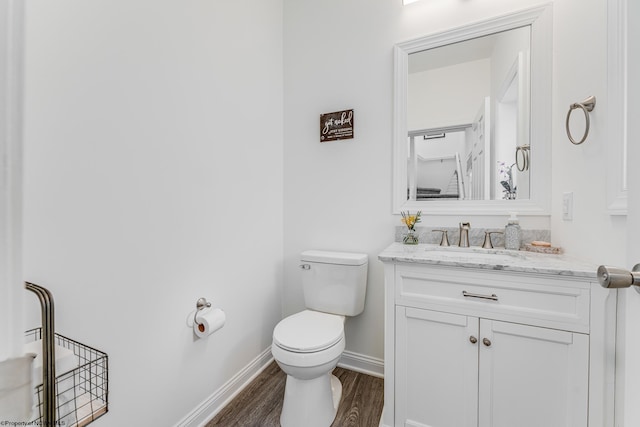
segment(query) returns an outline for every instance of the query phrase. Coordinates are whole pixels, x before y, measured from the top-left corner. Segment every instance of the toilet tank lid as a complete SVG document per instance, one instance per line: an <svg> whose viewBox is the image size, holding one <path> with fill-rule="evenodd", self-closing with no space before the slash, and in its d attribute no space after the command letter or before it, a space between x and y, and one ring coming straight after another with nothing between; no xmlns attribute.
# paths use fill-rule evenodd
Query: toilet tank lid
<svg viewBox="0 0 640 427"><path fill-rule="evenodd" d="M324 251L318 250L308 250L301 253L301 261L335 264L346 265L362 265L368 263L368 254L359 253Z"/></svg>

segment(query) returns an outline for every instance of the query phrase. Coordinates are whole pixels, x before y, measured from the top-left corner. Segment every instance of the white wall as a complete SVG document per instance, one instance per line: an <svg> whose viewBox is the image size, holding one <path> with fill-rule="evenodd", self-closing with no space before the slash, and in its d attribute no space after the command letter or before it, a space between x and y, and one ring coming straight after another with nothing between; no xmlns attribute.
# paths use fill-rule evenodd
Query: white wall
<svg viewBox="0 0 640 427"><path fill-rule="evenodd" d="M285 69L284 106L285 119L284 186L285 198L284 315L303 309L303 299L298 269L300 251L311 248L361 252L369 254L369 275L365 313L346 321L346 349L376 358L383 358L383 279L382 266L375 257L394 239L394 226L401 223L391 215L391 201L392 47L398 36L396 25L402 2L356 0L347 2L332 0L317 2L292 0L284 2L284 65ZM341 142L319 143L318 120L320 113L354 108L355 138Z"/></svg>
<svg viewBox="0 0 640 427"><path fill-rule="evenodd" d="M25 278L48 288L55 294L57 332L108 352L110 365L110 411L96 426L174 425L270 345L273 327L281 317L282 201L283 126L282 117L282 4L281 0L231 2L151 0L103 1L60 0L55 2L27 1L25 85ZM197 340L185 322L200 296L227 311L227 326L205 340ZM26 298L35 326L40 323L36 298Z"/></svg>
<svg viewBox="0 0 640 427"><path fill-rule="evenodd" d="M393 227L400 224L399 217L391 214L392 118L393 44L542 3L532 0L496 0L480 2L423 1L404 7L400 1L350 1L327 0L321 3L285 0L285 238L284 243L285 313L295 312L303 307L297 268L299 251L312 247L360 251L370 254L369 284L366 308L362 315L347 322L347 350L382 358L383 281L381 264L376 260L377 254L393 240ZM566 252L595 262L620 264L624 257L624 224L609 216L606 210L606 169L601 163L607 144L606 97L606 0L565 0L554 2L553 67L553 102L551 106L553 123L552 202L552 244L564 247ZM570 144L564 132L564 121L569 104L593 94L597 96L599 105L592 116L592 130L588 141L578 148ZM355 109L355 136L353 140L329 144L318 143L318 114L348 108ZM455 225L462 219L470 220L474 227L503 227L507 216L488 217L467 215L436 217L425 211L422 226ZM561 219L561 199L564 191L574 191L574 221L566 222ZM538 218L520 217L524 228L535 228L545 223Z"/></svg>
<svg viewBox="0 0 640 427"><path fill-rule="evenodd" d="M415 150L417 155L427 159L437 158L441 157L454 156L457 152L463 157L466 149L466 139L465 130L460 131L445 132L445 136L441 138L425 139L421 136L415 137Z"/></svg>
<svg viewBox="0 0 640 427"><path fill-rule="evenodd" d="M383 273L376 255L391 242L400 218L391 214L393 44L540 3L535 0L494 0L487 2L424 1L403 7L400 1L332 0L313 2L296 0L213 3L200 0L182 1L61 1L28 3L26 83L26 155L25 276L50 288L56 295L58 330L110 353L112 411L98 422L105 425L173 424L270 344L272 327L279 318L280 278L284 279L284 315L303 308L298 271L299 252L311 248L358 251L370 254L368 293L365 313L347 321L347 350L382 359ZM606 169L602 163L607 148L606 0L566 0L554 2L552 216L550 222L554 244L593 262L624 265L625 223L606 214ZM228 326L208 340L194 342L183 321L199 296L206 296L228 312ZM569 104L592 94L599 97L588 142L576 148L564 135L564 120ZM318 114L350 108L355 109L355 139L319 144ZM452 225L465 218L475 227L504 226L505 217L433 216L425 212L423 226ZM574 191L574 221L561 220L561 198L564 191ZM140 321L157 318L157 327L142 335L138 330ZM520 224L532 228L549 222L523 217ZM248 267L244 256L248 239L252 254L261 253ZM281 29L284 33L284 57L282 61Z"/></svg>
<svg viewBox="0 0 640 427"><path fill-rule="evenodd" d="M574 0L554 2L554 102L552 107L554 111L552 155L553 162L552 189L552 234L554 241L563 246L568 252L597 263L624 263L626 234L625 222L619 217L611 217L606 210L607 202L606 184L607 178L606 158L609 147L607 104L607 2L602 0ZM597 96L597 107L591 114L591 129L587 141L576 147L568 141L565 129L565 119L570 104L580 101L590 95ZM573 192L574 208L574 221L562 221L562 196L563 192ZM577 10L584 10L580 21L573 18Z"/></svg>
<svg viewBox="0 0 640 427"><path fill-rule="evenodd" d="M478 111L484 104L485 97L491 93L491 59L481 59L454 65L410 74L408 80L407 103L407 121L409 130L433 129L433 128L471 124L474 120ZM453 80L457 84L450 84Z"/></svg>
<svg viewBox="0 0 640 427"><path fill-rule="evenodd" d="M23 12L23 4L19 1L8 0L0 3L0 344L0 361L23 354L22 350L24 322L24 301L25 293L22 280L22 229L22 149L21 118L22 102L21 83Z"/></svg>

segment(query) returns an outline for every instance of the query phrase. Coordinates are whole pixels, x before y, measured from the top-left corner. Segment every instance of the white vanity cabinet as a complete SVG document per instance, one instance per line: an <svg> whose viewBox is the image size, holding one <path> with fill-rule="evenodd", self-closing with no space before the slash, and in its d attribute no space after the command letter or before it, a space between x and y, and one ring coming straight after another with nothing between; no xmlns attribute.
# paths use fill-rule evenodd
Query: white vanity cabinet
<svg viewBox="0 0 640 427"><path fill-rule="evenodd" d="M531 261L544 262L544 257L529 257L525 268L516 267L521 261L516 260L514 267L486 264L486 260L464 262L434 261L428 254L409 252L405 257L388 249L379 256L384 263L386 287L385 328L385 407L381 425L391 427L590 427L613 426L613 398L615 327L615 292L601 288L595 278L595 270L548 270L530 265ZM403 249L401 245L392 247L397 251Z"/></svg>
<svg viewBox="0 0 640 427"><path fill-rule="evenodd" d="M433 311L398 306L396 310L396 426L491 426L498 427L531 426L586 426L588 398L588 335Z"/></svg>

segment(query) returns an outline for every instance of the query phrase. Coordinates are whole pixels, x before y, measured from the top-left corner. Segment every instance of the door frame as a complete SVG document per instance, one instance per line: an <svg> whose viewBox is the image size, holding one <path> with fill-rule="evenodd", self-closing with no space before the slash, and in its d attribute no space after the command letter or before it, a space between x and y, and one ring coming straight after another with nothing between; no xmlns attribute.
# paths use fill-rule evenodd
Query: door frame
<svg viewBox="0 0 640 427"><path fill-rule="evenodd" d="M640 365L636 362L640 357L640 338L636 327L640 321L640 295L632 289L619 291L619 337L617 349L616 402L616 427L640 425L640 408L637 404L640 394ZM637 238L640 234L640 171L631 159L640 159L640 131L634 122L640 115L640 108L634 100L640 95L640 85L637 79L627 78L627 91L626 116L627 179L627 215L626 222L627 240L626 247L627 261L626 269L640 262L640 245ZM613 2L625 8L626 28L626 76L633 76L640 71L640 53L638 55L640 31L636 22L640 17L640 6L637 1L617 0Z"/></svg>

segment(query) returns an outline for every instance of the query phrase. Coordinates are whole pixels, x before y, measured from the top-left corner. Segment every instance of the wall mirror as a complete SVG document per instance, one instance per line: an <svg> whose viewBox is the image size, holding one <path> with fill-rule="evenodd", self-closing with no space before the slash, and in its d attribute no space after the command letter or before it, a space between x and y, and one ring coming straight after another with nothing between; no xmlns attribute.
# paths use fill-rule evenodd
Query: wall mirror
<svg viewBox="0 0 640 427"><path fill-rule="evenodd" d="M510 210L533 215L549 215L551 72L551 5L525 10L401 43L395 46L394 185L394 213L404 210L421 210L431 213L504 214Z"/></svg>

